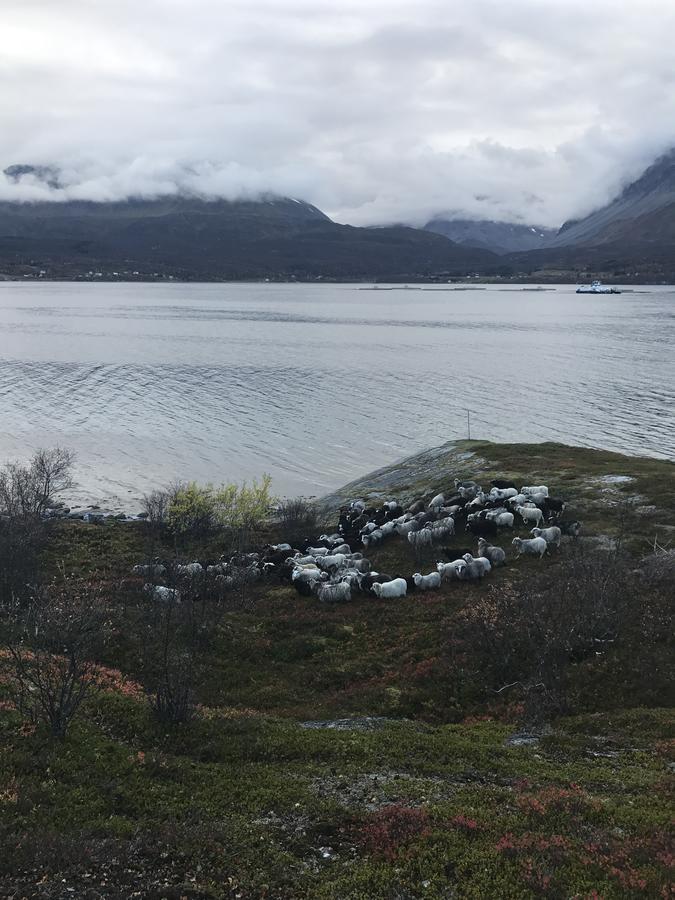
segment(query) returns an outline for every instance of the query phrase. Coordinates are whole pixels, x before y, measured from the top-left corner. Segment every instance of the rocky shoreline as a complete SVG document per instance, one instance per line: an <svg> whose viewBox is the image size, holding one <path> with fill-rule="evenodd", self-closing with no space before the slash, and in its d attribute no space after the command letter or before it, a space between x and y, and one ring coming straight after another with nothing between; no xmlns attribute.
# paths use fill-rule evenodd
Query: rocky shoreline
<svg viewBox="0 0 675 900"><path fill-rule="evenodd" d="M323 517L332 518L339 508L358 496L372 503L395 495L403 503L437 492L447 486L448 479L478 476L488 478L499 476L516 477L524 461L532 478L545 475L567 481L571 478L578 481L577 494L583 506L606 509L628 499L637 515L650 517L658 514L657 507L645 504L645 499L636 489L630 489L636 474L645 464L667 472L673 464L665 460L654 460L644 457L631 457L609 451L569 446L549 442L537 444L500 444L487 441L453 440L434 448L427 449L370 472L319 498L304 498L315 502ZM137 511L131 512L112 504L108 505L59 502L47 510L46 517L52 519L81 521L92 524L112 522L132 523L145 521L147 514L139 510L141 504L138 498L132 498Z"/></svg>
<svg viewBox="0 0 675 900"><path fill-rule="evenodd" d="M134 514L111 510L94 504L85 506L69 506L65 503L59 501L46 510L44 518L50 519L83 521L92 524L101 524L108 521L130 522L143 521L147 519L147 513L141 512Z"/></svg>

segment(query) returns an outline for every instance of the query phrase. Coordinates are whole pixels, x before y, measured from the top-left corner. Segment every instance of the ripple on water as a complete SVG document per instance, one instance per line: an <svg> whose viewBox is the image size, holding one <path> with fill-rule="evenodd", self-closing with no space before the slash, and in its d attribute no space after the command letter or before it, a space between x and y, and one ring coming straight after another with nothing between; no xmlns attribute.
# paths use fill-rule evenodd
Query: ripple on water
<svg viewBox="0 0 675 900"><path fill-rule="evenodd" d="M0 309L0 446L3 456L23 454L38 445L63 444L76 449L83 492L95 497L126 496L179 477L216 481L270 472L280 493L322 492L404 454L466 434L466 408L471 409L472 435L497 440L553 440L664 457L675 457L675 366L672 356L675 296L656 293L583 303L561 291L540 296L486 291L462 294L415 292L415 300L353 291L340 286L176 286L158 291L156 286L77 286L79 290L51 292L47 284L0 291L4 304Z"/></svg>

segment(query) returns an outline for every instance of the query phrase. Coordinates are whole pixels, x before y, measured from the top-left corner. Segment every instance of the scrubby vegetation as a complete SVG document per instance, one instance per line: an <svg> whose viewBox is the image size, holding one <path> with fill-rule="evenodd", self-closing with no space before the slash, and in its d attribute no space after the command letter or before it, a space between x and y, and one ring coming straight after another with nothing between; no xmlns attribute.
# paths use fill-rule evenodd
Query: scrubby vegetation
<svg viewBox="0 0 675 900"><path fill-rule="evenodd" d="M35 581L17 580L4 609L0 683L0 895L21 897L386 898L585 898L672 897L671 843L673 720L668 705L672 673L671 618L675 579L665 557L675 535L675 466L553 445L522 447L462 443L455 459L441 458L421 476L411 467L392 494L404 497L444 489L453 477L500 475L527 483L551 482L585 523L585 536L545 561L513 560L485 583L444 585L441 590L387 602L361 598L344 605L322 606L274 580L211 596L192 584L184 604L151 604L131 566L159 557L214 558L233 547L232 529L223 523L181 530L170 523L171 498L149 506L151 522L94 524L35 521ZM279 520L247 526L233 544L283 539L283 528L311 523L321 512L302 503L282 509ZM372 552L376 567L397 574L418 569L410 547L394 541ZM78 700L65 728L50 718L37 682Z"/></svg>

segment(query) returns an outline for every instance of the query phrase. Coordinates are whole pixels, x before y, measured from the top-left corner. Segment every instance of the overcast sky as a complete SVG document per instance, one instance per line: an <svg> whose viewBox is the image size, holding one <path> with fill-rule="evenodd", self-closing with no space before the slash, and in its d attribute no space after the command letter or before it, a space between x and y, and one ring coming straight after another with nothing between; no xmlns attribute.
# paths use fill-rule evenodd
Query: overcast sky
<svg viewBox="0 0 675 900"><path fill-rule="evenodd" d="M418 224L440 212L552 225L600 205L675 141L675 0L385 0L2 0L0 68L0 169L14 163L55 164L63 168L64 195L100 199L188 190L208 196L236 197L270 191L308 199L342 222L370 224L398 221ZM0 177L0 197L38 197L45 189L26 181L15 187Z"/></svg>

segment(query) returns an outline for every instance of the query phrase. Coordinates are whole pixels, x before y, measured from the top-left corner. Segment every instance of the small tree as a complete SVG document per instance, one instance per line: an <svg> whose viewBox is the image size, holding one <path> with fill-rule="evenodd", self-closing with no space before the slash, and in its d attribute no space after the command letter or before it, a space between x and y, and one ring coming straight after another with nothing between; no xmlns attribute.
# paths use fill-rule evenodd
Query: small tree
<svg viewBox="0 0 675 900"><path fill-rule="evenodd" d="M89 585L81 585L65 580L60 584L51 586L35 595L27 606L15 613L9 624L8 656L10 693L18 710L34 724L45 723L53 736L59 739L65 738L69 726L95 682L95 670L92 665L92 657L104 643L109 633L109 614L100 592Z"/></svg>
<svg viewBox="0 0 675 900"><path fill-rule="evenodd" d="M170 495L168 490L155 490L143 496L142 501L142 510L146 515L147 528L145 533L146 539L145 555L148 560L152 559L167 527L167 521Z"/></svg>
<svg viewBox="0 0 675 900"><path fill-rule="evenodd" d="M197 537L214 531L218 523L215 497L213 486L201 486L194 482L189 483L178 483L169 488L166 515L168 526L175 537L182 538Z"/></svg>
<svg viewBox="0 0 675 900"><path fill-rule="evenodd" d="M177 537L192 538L222 530L225 534L232 550L242 550L255 536L268 515L274 499L270 491L271 477L264 474L260 483L254 480L250 486L245 483L224 485L217 489L210 485L200 486L194 482L175 485L169 489L166 510L166 519L170 530Z"/></svg>
<svg viewBox="0 0 675 900"><path fill-rule="evenodd" d="M71 473L74 457L70 451L56 448L49 450L38 450L27 465L9 463L0 470L0 608L10 609L15 603L24 601L30 593L31 588L38 580L39 556L45 537L44 514L56 495L72 486Z"/></svg>
<svg viewBox="0 0 675 900"><path fill-rule="evenodd" d="M231 484L222 487L216 494L217 513L219 524L224 528L230 539L232 550L242 552L257 536L263 524L268 518L271 505L276 501L270 492L271 478L268 474L264 474L260 483L254 479L250 487L245 482L239 486Z"/></svg>

